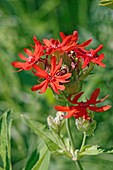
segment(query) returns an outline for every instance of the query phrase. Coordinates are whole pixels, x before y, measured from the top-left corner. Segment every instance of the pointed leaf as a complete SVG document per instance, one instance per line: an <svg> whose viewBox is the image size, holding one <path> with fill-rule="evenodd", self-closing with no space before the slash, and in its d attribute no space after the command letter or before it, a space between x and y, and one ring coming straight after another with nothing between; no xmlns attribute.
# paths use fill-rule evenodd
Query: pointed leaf
<svg viewBox="0 0 113 170"><path fill-rule="evenodd" d="M99 5L109 7L109 8L113 9L113 0L101 0Z"/></svg>
<svg viewBox="0 0 113 170"><path fill-rule="evenodd" d="M40 151L40 156L38 161L32 169L33 170L48 170L50 161L50 152L47 147L47 146L43 144L43 145Z"/></svg>
<svg viewBox="0 0 113 170"><path fill-rule="evenodd" d="M81 156L88 155L96 155L100 154L104 152L104 150L98 147L100 146L96 145L92 146L87 145L89 146L85 146L82 151L81 151L79 155Z"/></svg>
<svg viewBox="0 0 113 170"><path fill-rule="evenodd" d="M11 124L12 120L11 122L11 111L9 110L4 113L3 114L0 118L0 154L2 161L3 165L3 169L6 170L10 170L12 169L11 164L11 158L10 143L10 138Z"/></svg>
<svg viewBox="0 0 113 170"><path fill-rule="evenodd" d="M105 147L104 153L108 153L112 154L113 152L113 147L109 148L106 149Z"/></svg>
<svg viewBox="0 0 113 170"><path fill-rule="evenodd" d="M50 161L50 153L47 147L44 142L41 142L41 144L39 144L37 150L36 148L30 156L28 160L24 169L22 170L40 170L45 169L43 170L48 170L49 165Z"/></svg>
<svg viewBox="0 0 113 170"><path fill-rule="evenodd" d="M39 159L39 153L36 148L32 153L28 159L28 160L24 169L25 170L31 170L35 164L36 164Z"/></svg>
<svg viewBox="0 0 113 170"><path fill-rule="evenodd" d="M29 119L27 118L28 119L25 118L27 125L31 128L34 133L42 138L45 142L47 146L50 151L54 152L61 149L59 144L57 140L56 142L56 140L53 135L53 133L52 135L50 131L47 127L47 126L41 123L34 120Z"/></svg>

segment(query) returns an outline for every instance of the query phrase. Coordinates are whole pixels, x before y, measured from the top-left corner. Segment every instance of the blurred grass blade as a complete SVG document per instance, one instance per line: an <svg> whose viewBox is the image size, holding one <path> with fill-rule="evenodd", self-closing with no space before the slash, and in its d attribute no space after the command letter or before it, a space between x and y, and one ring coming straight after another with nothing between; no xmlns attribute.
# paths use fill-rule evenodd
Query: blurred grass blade
<svg viewBox="0 0 113 170"><path fill-rule="evenodd" d="M4 169L0 167L0 170L4 170Z"/></svg>
<svg viewBox="0 0 113 170"><path fill-rule="evenodd" d="M99 5L108 7L113 9L113 0L101 0Z"/></svg>
<svg viewBox="0 0 113 170"><path fill-rule="evenodd" d="M10 170L12 169L11 164L11 155L10 140L11 124L11 111L9 110L4 113L3 114L0 118L0 155L2 160L3 168L5 170Z"/></svg>

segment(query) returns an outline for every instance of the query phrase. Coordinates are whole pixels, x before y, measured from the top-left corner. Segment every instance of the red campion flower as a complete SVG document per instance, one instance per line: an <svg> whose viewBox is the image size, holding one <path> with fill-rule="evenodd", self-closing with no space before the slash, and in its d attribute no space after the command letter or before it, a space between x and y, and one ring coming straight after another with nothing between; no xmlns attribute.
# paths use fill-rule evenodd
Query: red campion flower
<svg viewBox="0 0 113 170"><path fill-rule="evenodd" d="M61 35L62 42L58 41L60 40L54 40L52 37L50 40L46 39L43 39L43 43L46 45L44 46L46 51L46 54L51 54L56 52L57 51L61 54L65 52L68 52L75 49L76 48L82 48L88 45L89 45L89 44L92 40L93 39L86 40L88 41L81 43L83 44L78 44L77 39L78 41L78 32L76 31L74 31L72 35L70 35L66 36L63 32L60 32L60 37Z"/></svg>
<svg viewBox="0 0 113 170"><path fill-rule="evenodd" d="M64 87L63 83L66 83L70 81L66 79L69 79L71 75L71 73L67 73L63 75L60 75L58 74L62 64L62 60L61 58L58 64L56 64L56 58L54 55L51 59L51 70L50 68L49 72L46 70L42 70L39 66L35 65L34 64L34 69L37 71L33 73L35 74L35 75L41 78L44 78L44 82L43 80L40 84L36 85L35 84L32 88L32 91L40 90L40 93L44 93L46 90L48 86L48 85L53 89L55 93L59 94L59 90L63 90L65 89L65 85Z"/></svg>
<svg viewBox="0 0 113 170"><path fill-rule="evenodd" d="M43 48L39 41L35 38L37 37L34 37L35 46L32 48L34 48L34 52L33 52L27 48L24 49L24 51L28 56L29 57L25 57L23 54L19 53L21 54L18 54L21 59L25 61L24 63L22 62L12 62L12 64L15 68L19 68L18 72L19 71L26 70L30 70L35 63L39 60L40 56L44 55L43 54Z"/></svg>
<svg viewBox="0 0 113 170"><path fill-rule="evenodd" d="M104 58L104 54L102 54L98 55L97 52L99 52L103 47L102 43L101 45L98 46L95 50L91 49L88 51L84 49L82 49L76 50L77 56L78 58L82 57L83 59L83 63L82 68L85 68L89 63L90 62L91 62L98 65L102 67L105 67L105 64L101 62Z"/></svg>
<svg viewBox="0 0 113 170"><path fill-rule="evenodd" d="M106 105L101 107L97 107L96 104L104 101L108 96L108 95L105 97L99 100L97 100L98 95L99 95L100 90L98 87L92 94L89 100L88 101L88 98L86 102L80 101L82 102L78 102L78 100L84 92L81 92L76 95L72 100L71 97L72 97L71 95L68 99L70 103L71 101L71 103L77 105L75 106L55 106L55 109L59 111L68 112L68 114L63 117L68 118L69 118L73 116L76 118L83 117L85 119L90 119L89 115L88 114L88 110L90 110L96 112L103 112L111 108L111 106L110 105Z"/></svg>

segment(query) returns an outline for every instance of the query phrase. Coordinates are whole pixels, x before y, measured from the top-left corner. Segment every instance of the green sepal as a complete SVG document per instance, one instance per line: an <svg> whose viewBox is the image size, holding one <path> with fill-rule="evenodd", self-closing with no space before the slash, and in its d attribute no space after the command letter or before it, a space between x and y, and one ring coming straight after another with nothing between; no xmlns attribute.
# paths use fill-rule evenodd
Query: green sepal
<svg viewBox="0 0 113 170"><path fill-rule="evenodd" d="M113 9L113 0L101 0L99 5L109 7L109 8Z"/></svg>
<svg viewBox="0 0 113 170"><path fill-rule="evenodd" d="M0 154L2 161L3 167L0 167L1 169L8 170L12 170L11 161L11 149L10 142L11 134L10 136L11 130L11 122L12 124L11 112L12 111L8 110L7 111L3 113L0 117Z"/></svg>

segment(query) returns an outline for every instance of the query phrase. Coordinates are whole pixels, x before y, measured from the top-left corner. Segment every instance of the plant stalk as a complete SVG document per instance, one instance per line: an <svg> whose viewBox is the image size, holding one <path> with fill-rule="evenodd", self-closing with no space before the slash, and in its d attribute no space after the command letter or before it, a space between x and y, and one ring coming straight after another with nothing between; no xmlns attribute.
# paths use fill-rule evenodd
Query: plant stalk
<svg viewBox="0 0 113 170"><path fill-rule="evenodd" d="M85 144L86 138L86 133L84 132L83 140L81 146L80 150L81 152Z"/></svg>
<svg viewBox="0 0 113 170"><path fill-rule="evenodd" d="M76 165L78 169L79 170L83 170L83 169L79 160L76 160Z"/></svg>
<svg viewBox="0 0 113 170"><path fill-rule="evenodd" d="M73 150L74 152L75 148L73 138L70 127L69 119L67 117L66 122L66 127L69 139L70 139L70 142Z"/></svg>

